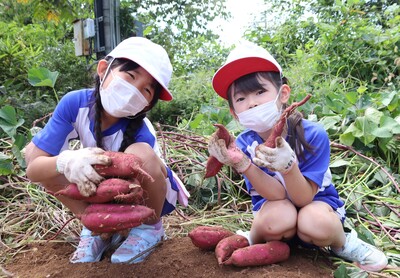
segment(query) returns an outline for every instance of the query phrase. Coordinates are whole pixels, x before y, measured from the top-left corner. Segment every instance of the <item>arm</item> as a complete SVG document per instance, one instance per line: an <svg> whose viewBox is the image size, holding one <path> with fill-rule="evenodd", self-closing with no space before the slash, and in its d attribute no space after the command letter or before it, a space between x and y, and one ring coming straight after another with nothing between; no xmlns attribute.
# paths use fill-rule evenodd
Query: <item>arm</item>
<svg viewBox="0 0 400 278"><path fill-rule="evenodd" d="M263 171L260 168L253 164L243 173L248 179L253 187L257 192L259 194L264 198L271 201L276 200L281 200L286 198L286 194L284 186L276 179Z"/></svg>
<svg viewBox="0 0 400 278"><path fill-rule="evenodd" d="M300 170L298 166L296 155L287 142L281 137L276 138L276 148L271 148L264 145L259 145L254 160L257 165L271 169L272 171L276 171L281 173L284 179L286 187L286 190L293 204L298 207L302 207L308 204L313 200L318 188L317 184L305 178Z"/></svg>

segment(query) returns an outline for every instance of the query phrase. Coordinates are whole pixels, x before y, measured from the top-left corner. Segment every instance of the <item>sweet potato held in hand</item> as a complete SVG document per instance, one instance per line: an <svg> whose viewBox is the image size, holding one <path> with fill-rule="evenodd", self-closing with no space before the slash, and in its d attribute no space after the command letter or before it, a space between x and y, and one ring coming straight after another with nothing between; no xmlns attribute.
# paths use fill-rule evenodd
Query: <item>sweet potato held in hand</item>
<svg viewBox="0 0 400 278"><path fill-rule="evenodd" d="M107 151L103 154L110 157L112 162L111 165L106 166L104 165L94 165L94 169L102 176L108 178L112 177L131 178L136 178L140 181L144 179L153 182L154 180L148 173L141 168L143 163L139 157L133 154L131 154L120 152Z"/></svg>
<svg viewBox="0 0 400 278"><path fill-rule="evenodd" d="M233 265L241 267L254 266L258 266L272 264L284 261L288 259L290 255L290 249L287 243L280 241L272 241L262 244L257 244L235 250L232 254L227 260L222 263L225 265Z"/></svg>
<svg viewBox="0 0 400 278"><path fill-rule="evenodd" d="M306 102L312 97L309 93L304 99L299 102L296 102L292 104L284 110L276 124L274 125L273 130L269 137L267 139L265 143L263 144L267 146L267 147L274 148L276 147L276 138L282 135L287 119L295 110L298 107L302 105Z"/></svg>
<svg viewBox="0 0 400 278"><path fill-rule="evenodd" d="M218 226L198 226L191 231L188 235L195 246L205 250L214 250L217 245L222 239L227 237L233 235L234 233L222 227Z"/></svg>
<svg viewBox="0 0 400 278"><path fill-rule="evenodd" d="M140 225L147 220L155 216L154 210L145 206L137 205L115 204L92 204L88 206L80 217L83 225L94 233L111 233L120 231L135 227Z"/></svg>
<svg viewBox="0 0 400 278"><path fill-rule="evenodd" d="M211 156L209 156L206 166L206 171L205 178L207 178L215 176L221 169L223 165L223 164L218 161L215 157ZM217 136L217 138L222 139L225 141L227 147L229 146L231 138L229 131L222 125L220 124L213 124L218 128L217 131L211 136Z"/></svg>
<svg viewBox="0 0 400 278"><path fill-rule="evenodd" d="M143 191L137 180L125 180L117 178L112 178L103 181L99 184L96 191L94 195L88 197L81 195L76 184L72 184L68 185L65 189L59 191L54 194L56 196L65 196L77 200L82 200L91 203L105 203L115 201L119 201L124 200L130 198L129 200L133 199L131 195L134 195L139 201L143 195ZM133 204L133 200L131 203Z"/></svg>

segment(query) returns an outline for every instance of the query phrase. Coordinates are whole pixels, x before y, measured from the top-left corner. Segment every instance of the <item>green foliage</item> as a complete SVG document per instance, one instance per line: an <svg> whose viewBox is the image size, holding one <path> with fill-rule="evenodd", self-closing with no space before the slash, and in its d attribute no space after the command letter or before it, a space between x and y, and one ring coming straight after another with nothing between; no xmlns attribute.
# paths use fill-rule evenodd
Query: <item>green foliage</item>
<svg viewBox="0 0 400 278"><path fill-rule="evenodd" d="M0 152L0 174L3 175L19 174L19 172L25 168L25 162L23 157L21 151L25 146L30 138L30 133L21 132L21 128L24 122L23 118L17 118L16 112L14 108L10 106L5 106L0 109L0 127L3 132L8 136L9 140L1 139L1 146L2 152ZM14 162L18 162L15 165Z"/></svg>

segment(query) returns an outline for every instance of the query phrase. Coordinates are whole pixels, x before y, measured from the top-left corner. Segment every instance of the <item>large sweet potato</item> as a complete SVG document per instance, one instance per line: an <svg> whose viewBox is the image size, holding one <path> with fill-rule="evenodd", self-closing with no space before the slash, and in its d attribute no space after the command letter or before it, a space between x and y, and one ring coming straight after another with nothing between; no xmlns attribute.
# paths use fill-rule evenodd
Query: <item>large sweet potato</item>
<svg viewBox="0 0 400 278"><path fill-rule="evenodd" d="M231 255L235 250L249 246L249 243L246 237L245 237L241 235L235 234L233 235L220 240L215 249L215 255L219 264L223 264Z"/></svg>
<svg viewBox="0 0 400 278"><path fill-rule="evenodd" d="M94 165L95 170L102 176L108 178L112 177L131 178L137 178L140 180L144 179L153 182L154 180L148 173L141 168L143 163L141 159L137 155L120 152L107 151L103 154L110 157L112 161L110 165Z"/></svg>
<svg viewBox="0 0 400 278"><path fill-rule="evenodd" d="M140 225L147 220L155 216L154 210L145 206L137 205L115 204L92 204L88 206L80 217L83 225L93 232L98 233L109 233L116 232L135 227Z"/></svg>
<svg viewBox="0 0 400 278"><path fill-rule="evenodd" d="M290 254L290 250L289 245L281 241L272 241L262 244L257 244L235 250L232 254L227 260L222 263L225 265L233 265L241 267L252 266L258 266L272 264L284 261L288 259Z"/></svg>
<svg viewBox="0 0 400 278"><path fill-rule="evenodd" d="M222 239L232 235L234 235L234 233L222 227L218 226L199 226L190 231L188 235L195 246L201 249L206 250L214 250L217 245Z"/></svg>

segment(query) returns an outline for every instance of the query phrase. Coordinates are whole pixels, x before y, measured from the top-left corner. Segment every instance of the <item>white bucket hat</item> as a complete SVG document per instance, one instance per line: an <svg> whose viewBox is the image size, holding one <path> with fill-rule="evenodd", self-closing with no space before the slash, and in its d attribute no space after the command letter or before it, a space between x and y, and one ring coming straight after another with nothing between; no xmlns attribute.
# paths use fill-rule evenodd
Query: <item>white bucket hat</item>
<svg viewBox="0 0 400 278"><path fill-rule="evenodd" d="M146 70L154 79L156 79L163 88L160 95L161 100L169 101L173 99L171 92L167 89L172 75L172 66L168 55L166 51L162 46L158 45L143 37L131 37L124 40L115 47L107 56L115 58L123 58L128 59L136 63Z"/></svg>
<svg viewBox="0 0 400 278"><path fill-rule="evenodd" d="M243 41L232 50L230 54L229 54L225 63L215 74L212 81L213 87L217 94L226 99L227 99L227 92L230 85L237 79L245 75L256 72L265 71L270 71L282 73L281 67L271 54L263 48L248 41Z"/></svg>

